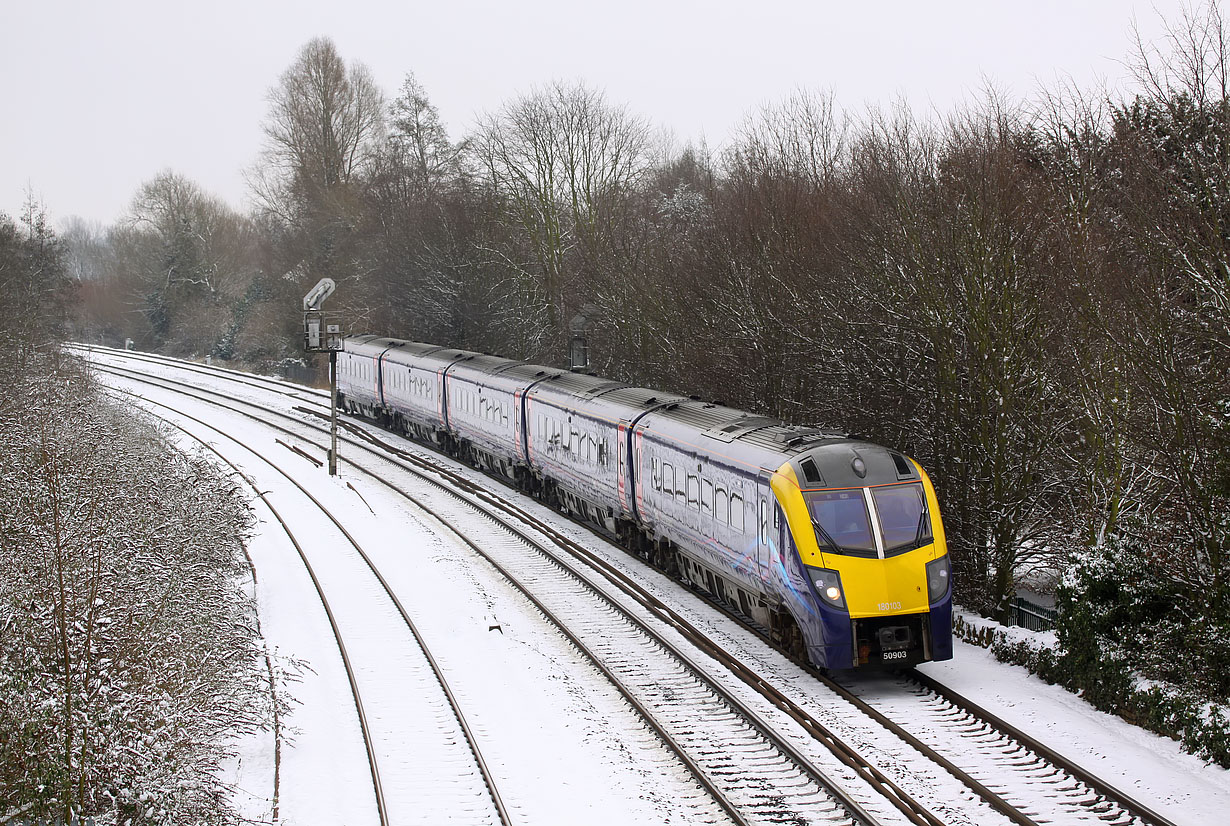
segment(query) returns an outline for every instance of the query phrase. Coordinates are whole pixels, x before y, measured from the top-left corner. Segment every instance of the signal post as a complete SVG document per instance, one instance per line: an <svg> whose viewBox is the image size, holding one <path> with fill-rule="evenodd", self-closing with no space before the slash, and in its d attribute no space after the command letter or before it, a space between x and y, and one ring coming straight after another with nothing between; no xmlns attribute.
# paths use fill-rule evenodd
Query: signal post
<svg viewBox="0 0 1230 826"><path fill-rule="evenodd" d="M330 319L320 308L326 298L332 295L336 287L335 282L329 278L322 278L303 300L304 328L304 344L306 352L329 352L330 402L330 448L328 458L329 475L334 476L337 472L337 353L342 349L343 334L339 323L329 323Z"/></svg>

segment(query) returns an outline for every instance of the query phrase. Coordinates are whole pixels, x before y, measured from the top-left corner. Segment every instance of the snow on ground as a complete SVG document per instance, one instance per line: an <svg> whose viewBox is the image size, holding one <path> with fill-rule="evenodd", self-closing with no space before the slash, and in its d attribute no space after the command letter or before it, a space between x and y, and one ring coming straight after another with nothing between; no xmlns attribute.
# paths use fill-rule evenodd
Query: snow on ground
<svg viewBox="0 0 1230 826"><path fill-rule="evenodd" d="M310 488L355 534L405 604L443 666L518 821L539 824L713 823L712 807L623 702L618 693L493 572L485 570L387 489L347 470L334 479L274 442L276 437L318 453L307 444L206 404L145 386L102 377L213 425L256 447ZM296 702L284 722L292 736L282 745L280 820L290 824L377 822L363 745L343 667L320 601L286 533L259 500L254 501L260 524L249 548L257 573L256 591L265 639L280 655L305 662L299 681L286 687ZM401 783L385 782L386 797L404 814L397 822L420 822L416 814L451 795L456 766L440 766L436 777L422 767L408 777L403 764L413 763L423 744L410 739L392 744L385 738L377 747L383 778L402 777ZM226 438L158 408L157 414L174 417L241 467L292 525L319 525L319 513L275 471ZM268 736L248 737L230 777L243 789L235 801L255 821L271 818L272 746ZM313 559L332 604L354 596L371 603L386 599L352 569L343 572L340 558L354 552L338 540L328 555ZM391 662L384 685L370 655L357 670L373 694L398 692L405 669ZM416 713L407 693L406 708L370 701L369 716L376 730L412 727L396 717ZM476 817L457 811L449 822L490 822L484 800ZM382 631L353 632L363 646ZM321 534L323 527L302 527L296 534ZM419 721L444 726L447 720Z"/></svg>
<svg viewBox="0 0 1230 826"><path fill-rule="evenodd" d="M344 467L342 477L334 480L274 443L268 431L232 416L222 425L228 432L261 441L286 469L296 468L372 549L434 648L494 763L505 773L512 802L526 823L681 823L697 821L696 810L670 805L673 798L694 796L695 791L646 736L630 734L621 723L627 710L506 586L404 503ZM300 682L288 686L297 703L287 723L296 729L293 741L283 745L282 820L291 823L371 823L370 805L348 800L371 792L346 679L319 603L284 532L257 503L262 528L249 547L259 575L257 591L265 636L279 653L309 662ZM921 670L1036 737L1179 824L1223 823L1230 808L1230 773L1182 753L1178 744L1095 710L1077 696L1033 677L1025 669L997 662L989 651L957 641L954 660L923 665ZM267 737L252 738L234 775L252 803L247 813L268 820L272 745ZM298 402L216 379L149 365L145 369L286 409ZM215 406L179 399L179 409L211 420L221 415ZM563 518L530 505L569 535L588 535ZM249 459L246 467L264 491L277 482ZM678 591L692 612L709 610L682 588ZM148 388L124 384L152 397L171 398ZM373 510L344 485L350 480ZM225 451L223 439L214 434L208 438ZM713 625L729 622L714 613ZM625 556L623 566L637 565Z"/></svg>
<svg viewBox="0 0 1230 826"><path fill-rule="evenodd" d="M1076 695L1060 687L1045 683L1021 667L998 662L990 651L956 639L953 660L922 665L918 669L1024 731L1177 824L1199 826L1225 822L1230 808L1230 771L1206 763L1182 751L1177 742L1152 733L1096 709Z"/></svg>

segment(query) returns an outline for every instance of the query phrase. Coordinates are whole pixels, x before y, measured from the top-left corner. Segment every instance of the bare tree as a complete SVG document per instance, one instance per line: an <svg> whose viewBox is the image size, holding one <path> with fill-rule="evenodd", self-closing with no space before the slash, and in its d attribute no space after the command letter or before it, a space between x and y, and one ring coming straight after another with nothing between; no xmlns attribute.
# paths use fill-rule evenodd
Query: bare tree
<svg viewBox="0 0 1230 826"><path fill-rule="evenodd" d="M465 142L455 145L450 142L438 112L412 73L408 73L398 95L389 106L389 143L394 164L418 196L427 200L433 199L448 182L455 181L460 173L461 156L466 147Z"/></svg>
<svg viewBox="0 0 1230 826"><path fill-rule="evenodd" d="M143 316L146 323L138 328L133 319L111 319L111 324L124 328L125 336L148 345L165 346L178 353L224 355L217 347L231 327L239 304L257 278L257 237L251 222L183 176L167 171L144 183L134 197L128 214L106 239L108 254L101 263L102 284L108 290L122 294L127 302ZM97 302L106 298L97 288L89 293Z"/></svg>
<svg viewBox="0 0 1230 826"><path fill-rule="evenodd" d="M744 121L729 152L727 163L730 168L742 170L743 174L788 176L818 191L829 185L849 163L851 119L837 107L833 92L798 89L779 104L765 106Z"/></svg>
<svg viewBox="0 0 1230 826"><path fill-rule="evenodd" d="M367 170L376 157L383 132L383 98L368 69L362 63L345 64L331 41L323 37L309 41L269 94L270 109L264 128L267 143L261 164L250 180L260 205L293 225L311 208L345 200L346 191Z"/></svg>
<svg viewBox="0 0 1230 826"><path fill-rule="evenodd" d="M508 321L530 335L523 345L526 350L540 352L560 339L569 311L584 302L587 289L582 282L587 270L609 265L601 257L617 250L628 200L648 172L649 131L645 122L622 107L609 104L602 93L582 85L556 82L517 99L481 121L472 144L486 186L496 201L497 219L510 243L492 245L487 251L510 278L506 292L528 314Z"/></svg>
<svg viewBox="0 0 1230 826"><path fill-rule="evenodd" d="M0 212L0 288L5 298L0 314L0 341L9 355L3 368L19 370L39 350L62 334L71 286L65 268L65 250L62 242L48 224L44 207L30 197L17 225L6 215Z"/></svg>

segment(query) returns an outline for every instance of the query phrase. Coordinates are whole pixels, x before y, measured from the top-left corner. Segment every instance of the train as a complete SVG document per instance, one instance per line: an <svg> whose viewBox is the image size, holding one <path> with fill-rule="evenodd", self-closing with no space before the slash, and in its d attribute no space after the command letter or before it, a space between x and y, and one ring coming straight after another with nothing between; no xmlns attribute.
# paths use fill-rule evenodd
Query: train
<svg viewBox="0 0 1230 826"><path fill-rule="evenodd" d="M638 387L595 375L452 348L373 335L347 336L336 358L338 407L450 454L591 525L663 571L700 590L767 631L780 648L825 670L901 668L952 657L952 592L950 563L935 488L921 465L901 452L823 428L796 425L692 397Z"/></svg>

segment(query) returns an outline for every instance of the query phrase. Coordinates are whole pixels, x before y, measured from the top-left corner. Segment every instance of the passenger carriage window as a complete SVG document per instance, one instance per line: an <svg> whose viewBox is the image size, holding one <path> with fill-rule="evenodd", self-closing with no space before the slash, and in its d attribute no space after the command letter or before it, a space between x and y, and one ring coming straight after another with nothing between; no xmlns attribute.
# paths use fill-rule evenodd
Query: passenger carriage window
<svg viewBox="0 0 1230 826"><path fill-rule="evenodd" d="M767 544L768 538L768 508L767 503L763 498L759 502L759 542L762 544Z"/></svg>
<svg viewBox="0 0 1230 826"><path fill-rule="evenodd" d="M733 529L741 533L744 531L745 527L743 498L736 494L730 495L730 518L729 523Z"/></svg>
<svg viewBox="0 0 1230 826"><path fill-rule="evenodd" d="M662 489L667 493L673 497L675 495L674 472L673 466L667 462L662 465Z"/></svg>
<svg viewBox="0 0 1230 826"><path fill-rule="evenodd" d="M714 488L712 482L704 478L701 483L700 510L709 516L713 516Z"/></svg>
<svg viewBox="0 0 1230 826"><path fill-rule="evenodd" d="M722 487L717 487L715 491L714 508L714 518L720 523L729 524L730 513L728 499L726 491Z"/></svg>
<svg viewBox="0 0 1230 826"><path fill-rule="evenodd" d="M661 491L663 487L663 474L661 462L657 457L651 457L651 485L654 490Z"/></svg>
<svg viewBox="0 0 1230 826"><path fill-rule="evenodd" d="M698 506L699 480L697 476L688 474L686 478L686 484L687 506L696 509Z"/></svg>

